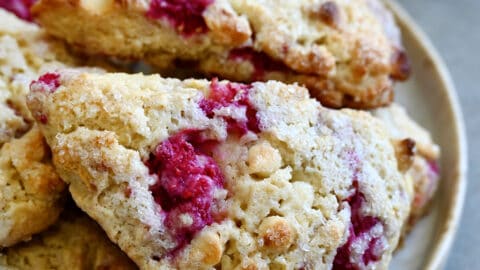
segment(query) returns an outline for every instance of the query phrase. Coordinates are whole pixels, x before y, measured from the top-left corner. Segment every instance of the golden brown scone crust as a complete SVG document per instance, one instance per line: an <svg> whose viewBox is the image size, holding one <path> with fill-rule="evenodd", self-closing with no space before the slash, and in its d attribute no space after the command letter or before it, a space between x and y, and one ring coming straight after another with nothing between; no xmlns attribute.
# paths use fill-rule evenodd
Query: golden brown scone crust
<svg viewBox="0 0 480 270"><path fill-rule="evenodd" d="M50 151L38 129L34 124L34 120L26 106L25 100L31 81L37 78L39 73L67 66L83 64L90 60L70 54L64 43L46 35L37 25L23 21L0 8L0 247L10 246L20 241L29 240L32 234L37 233L45 229L56 221L62 208L62 198L64 194L65 185L56 174L52 165Z"/></svg>
<svg viewBox="0 0 480 270"><path fill-rule="evenodd" d="M212 87L242 87L224 82L166 79L153 75L93 74L69 70L58 71L58 87L52 88L40 82L33 84L28 105L33 114L43 121L41 127L51 147L58 172L70 185L70 191L76 203L103 227L110 238L143 269L212 269L252 269L285 268L330 269L334 263L337 253L350 237L351 219L359 216L370 216L371 237L381 237L377 246L383 255L366 266L359 262L370 238L365 238L352 247L352 259L367 269L386 269L409 211L411 198L408 192L410 188L398 169L398 164L390 138L380 123L367 113L348 110L337 111L323 108L318 102L310 98L305 88L274 82L252 84L248 93L249 103L255 108L260 130L256 133L249 131L242 136L229 134L224 116L241 121L246 115L245 107L231 106L216 109L208 118L199 106L205 96L209 96ZM188 243L175 252L178 241L165 222L167 210L154 200L150 187L159 180L157 174L151 174L146 162L160 143L186 130L207 130L204 135L220 142L210 153L225 178L224 186L211 193L223 217L198 231ZM187 226L192 223L192 216L188 212L177 222L178 226ZM353 195L361 207L350 206ZM235 98L245 97L242 89Z"/></svg>
<svg viewBox="0 0 480 270"><path fill-rule="evenodd" d="M45 229L56 221L61 211L65 185L54 170L49 149L44 139L36 125L32 125L33 119L25 105L25 97L29 89L30 81L36 77L41 70L56 66L63 66L57 60L64 61L68 63L72 61L63 47L47 38L35 25L22 21L4 10L0 10L0 180L0 247L10 246L18 242L29 240L33 234L40 232Z"/></svg>
<svg viewBox="0 0 480 270"><path fill-rule="evenodd" d="M324 105L332 107L372 108L390 104L393 96L393 81L407 79L409 71L408 61L400 43L400 35L392 16L378 0L359 0L355 1L339 0L267 0L263 1L249 0L221 0L196 2L211 2L198 14L182 19L182 6L177 16L169 19L151 15L155 3L170 3L161 0L41 0L32 8L33 15L51 34L64 40L81 51L91 54L110 55L128 58L143 59L162 68L172 68L179 61L188 61L187 66L208 75L213 75L236 81L279 80L289 83L297 82L307 87ZM199 20L205 24L199 31L187 34L183 33L188 20ZM180 28L173 20L185 20Z"/></svg>
<svg viewBox="0 0 480 270"><path fill-rule="evenodd" d="M54 269L91 270L101 270L105 269L120 270L133 270L138 268L135 265L120 249L110 242L100 227L91 219L79 210L73 209L66 209L56 224L55 224L46 231L33 237L31 241L8 248L0 252L0 269L21 270L37 269L41 270Z"/></svg>
<svg viewBox="0 0 480 270"><path fill-rule="evenodd" d="M65 184L56 173L50 159L50 151L39 130L36 126L19 139L14 139L4 145L0 150L0 246L9 246L23 240L28 240L32 235L45 229L56 221L63 207L62 198L64 194Z"/></svg>

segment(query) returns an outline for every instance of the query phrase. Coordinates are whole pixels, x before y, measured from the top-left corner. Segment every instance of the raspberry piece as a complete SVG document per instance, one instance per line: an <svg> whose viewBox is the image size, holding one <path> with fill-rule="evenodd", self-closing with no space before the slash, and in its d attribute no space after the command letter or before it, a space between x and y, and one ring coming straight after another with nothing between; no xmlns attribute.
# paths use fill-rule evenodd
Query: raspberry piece
<svg viewBox="0 0 480 270"><path fill-rule="evenodd" d="M38 80L34 80L30 85L30 89L33 91L45 91L43 92L53 93L60 85L60 74L56 73L52 73L51 72L43 74Z"/></svg>
<svg viewBox="0 0 480 270"><path fill-rule="evenodd" d="M223 189L224 178L216 162L205 151L213 142L204 139L200 130L185 130L172 136L157 146L146 163L152 173L158 175L158 180L150 189L156 201L166 214L165 226L176 239L177 245L171 253L180 250L192 240L195 234L203 228L218 220L221 202L215 198L215 191Z"/></svg>
<svg viewBox="0 0 480 270"><path fill-rule="evenodd" d="M272 59L270 56L263 52L258 52L253 49L249 47L244 47L246 48L235 49L229 52L229 59L236 61L249 61L254 67L254 72L252 76L252 81L260 81L264 80L264 76L266 72L271 71L289 71L289 68L282 62Z"/></svg>
<svg viewBox="0 0 480 270"><path fill-rule="evenodd" d="M259 121L257 117L257 112L250 102L248 94L252 86L238 83L230 83L222 84L218 82L218 79L213 79L210 86L211 90L208 98L201 100L199 104L200 107L210 119L215 116L215 110L221 109L221 108L234 106L237 109L244 109L245 111L243 117L222 116L228 124L227 128L229 132L238 133L242 135L250 131L257 133L260 131L259 125Z"/></svg>
<svg viewBox="0 0 480 270"><path fill-rule="evenodd" d="M24 20L28 21L32 21L32 18L30 12L30 7L37 1L35 0L0 0L0 8L2 8L8 11L13 13L18 17Z"/></svg>
<svg viewBox="0 0 480 270"><path fill-rule="evenodd" d="M353 171L353 177L352 186L354 190L353 194L345 200L349 205L351 213L351 223L349 227L349 236L345 244L337 249L337 253L334 260L332 269L336 270L345 269L358 270L363 269L372 262L380 260L382 255L386 248L385 243L387 242L383 234L384 230L383 225L378 217L367 216L362 213L362 208L365 203L365 198L360 190L358 180L360 159L354 151L348 151L346 157L350 167Z"/></svg>
<svg viewBox="0 0 480 270"><path fill-rule="evenodd" d="M195 34L205 33L209 30L202 15L206 8L213 3L213 0L153 0L150 4L149 9L146 14L147 17L153 19L166 19L170 24L176 28L176 31L187 37L191 36Z"/></svg>
<svg viewBox="0 0 480 270"><path fill-rule="evenodd" d="M438 177L440 173L440 167L437 161L433 160L429 161L428 160L429 170L430 168L430 173L435 176Z"/></svg>
<svg viewBox="0 0 480 270"><path fill-rule="evenodd" d="M355 192L347 201L349 203L351 211L351 224L349 228L349 236L346 243L337 250L337 254L334 260L333 269L351 269L355 270L359 269L363 269L362 265L367 266L369 263L379 261L385 248L384 245L385 241L383 235L379 236L378 237L379 225L383 234L383 225L377 217L365 216L361 213L361 208L365 201L363 194L358 191L358 184L355 180L354 184ZM360 256L352 256L353 253L360 254L361 261L356 261L354 260Z"/></svg>

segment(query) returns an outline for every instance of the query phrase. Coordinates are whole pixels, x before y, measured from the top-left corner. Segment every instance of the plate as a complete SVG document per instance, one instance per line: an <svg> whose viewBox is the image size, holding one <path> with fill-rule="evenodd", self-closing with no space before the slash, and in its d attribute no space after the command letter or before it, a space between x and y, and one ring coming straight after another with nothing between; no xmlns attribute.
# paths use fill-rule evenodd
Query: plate
<svg viewBox="0 0 480 270"><path fill-rule="evenodd" d="M438 191L429 215L420 221L406 240L403 247L395 254L390 269L397 270L412 269L441 269L445 263L457 229L461 215L465 195L466 185L467 152L465 132L463 119L455 88L447 68L443 61L427 37L402 7L396 1L385 1L386 5L392 10L402 31L403 43L412 63L412 76L407 82L396 85L396 101L406 107L411 117L416 120L430 131L435 142L441 146L441 178Z"/></svg>

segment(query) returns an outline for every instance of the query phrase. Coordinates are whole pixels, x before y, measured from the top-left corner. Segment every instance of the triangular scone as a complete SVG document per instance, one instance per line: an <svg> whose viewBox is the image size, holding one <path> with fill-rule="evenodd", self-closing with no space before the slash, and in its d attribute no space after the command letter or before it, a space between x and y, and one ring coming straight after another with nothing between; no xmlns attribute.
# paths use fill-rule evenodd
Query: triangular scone
<svg viewBox="0 0 480 270"><path fill-rule="evenodd" d="M176 63L187 61L181 65L203 73L237 81L264 81L273 79L291 83L297 82L306 86L325 105L335 107L373 108L390 103L393 95L393 81L407 79L409 71L408 61L401 44L399 31L390 12L378 0L332 1L288 0L202 0L188 1L166 0L134 0L130 1L110 0L39 0L31 11L37 21L53 35L66 41L83 52L127 58L143 59L159 67L170 68Z"/></svg>
<svg viewBox="0 0 480 270"><path fill-rule="evenodd" d="M130 270L137 269L133 262L116 246L110 242L100 227L83 213L77 209L69 208L63 212L58 222L52 226L46 231L33 237L31 241L14 246L0 251L0 268L4 270L57 269L86 270L97 269Z"/></svg>
<svg viewBox="0 0 480 270"><path fill-rule="evenodd" d="M54 163L59 173L70 185L70 191L77 204L100 224L110 237L143 269L175 268L186 269L265 269L269 268L340 269L350 267L386 269L410 207L409 186L400 173L391 141L380 123L367 113L348 110L338 111L323 108L318 102L310 98L306 89L273 81L248 85L220 81L163 79L157 75L92 74L67 70L44 75L32 84L28 105L52 149Z"/></svg>
<svg viewBox="0 0 480 270"><path fill-rule="evenodd" d="M413 180L414 194L409 221L409 227L411 227L427 212L438 185L440 173L439 163L440 151L439 146L434 143L428 131L422 127L409 117L404 108L397 104L393 104L387 107L378 109L372 111L373 115L384 123L392 138L399 140L409 138L414 141L412 146L415 146L415 152L413 156L412 164L411 168L407 171L407 176ZM413 143L406 140L406 144Z"/></svg>

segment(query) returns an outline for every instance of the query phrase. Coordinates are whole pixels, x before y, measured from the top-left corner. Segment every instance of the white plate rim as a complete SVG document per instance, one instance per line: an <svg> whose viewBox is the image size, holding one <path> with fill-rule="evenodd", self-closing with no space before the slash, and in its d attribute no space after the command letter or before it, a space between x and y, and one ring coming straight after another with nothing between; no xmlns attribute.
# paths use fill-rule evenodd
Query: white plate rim
<svg viewBox="0 0 480 270"><path fill-rule="evenodd" d="M438 240L425 264L425 269L430 270L442 269L445 264L460 222L465 198L467 183L466 174L467 176L467 141L465 133L465 126L461 109L455 86L449 71L443 60L427 36L415 22L413 18L408 13L396 0L384 0L385 4L393 13L397 22L404 31L408 31L416 40L433 64L434 71L438 74L438 77L442 85L448 100L450 110L455 120L452 124L454 128L454 133L458 139L456 151L458 158L457 170L452 193L451 203L446 211L447 221L443 225L442 232Z"/></svg>

